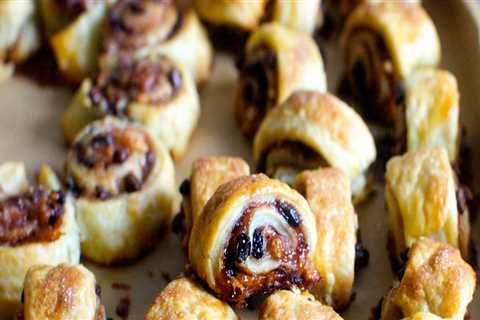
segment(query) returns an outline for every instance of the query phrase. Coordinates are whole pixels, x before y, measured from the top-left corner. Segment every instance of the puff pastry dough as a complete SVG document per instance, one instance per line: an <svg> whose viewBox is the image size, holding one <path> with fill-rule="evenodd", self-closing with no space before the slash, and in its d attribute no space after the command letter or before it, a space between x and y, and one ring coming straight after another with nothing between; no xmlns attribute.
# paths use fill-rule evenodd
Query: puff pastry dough
<svg viewBox="0 0 480 320"><path fill-rule="evenodd" d="M433 22L420 4L400 1L381 1L377 3L365 3L357 7L349 17L345 26L342 37L346 60L346 74L353 94L369 117L385 124L393 123L401 115L402 111L399 107L399 103L403 97L402 83L411 73L420 67L430 66L434 67L439 64L441 52L439 38Z"/></svg>
<svg viewBox="0 0 480 320"><path fill-rule="evenodd" d="M234 157L214 156L208 156L197 159L193 163L190 179L182 183L180 190L183 196L182 207L182 211L177 219L181 219L183 224L182 228L183 238L182 242L185 247L188 247L191 229L199 218L206 203L215 192L219 186L233 179L250 174L250 169L247 163L243 159Z"/></svg>
<svg viewBox="0 0 480 320"><path fill-rule="evenodd" d="M270 176L293 184L296 175L302 170L330 166L341 169L347 176L351 182L351 188L354 200L358 202L365 194L364 190L367 184L366 171L376 156L374 141L369 129L357 113L343 102L330 94L311 91L297 91L286 101L269 112L262 123L255 137L253 148L254 158L260 170L264 170Z"/></svg>
<svg viewBox="0 0 480 320"><path fill-rule="evenodd" d="M282 320L286 319L299 320L309 320L313 319L318 320L341 320L342 318L330 307L323 305L315 299L312 295L307 292L301 293L297 291L279 290L267 298L261 307L259 316L259 320Z"/></svg>
<svg viewBox="0 0 480 320"><path fill-rule="evenodd" d="M215 320L219 319L230 320L235 320L239 319L229 305L213 296L207 292L199 285L190 279L186 278L180 278L169 283L165 289L158 295L153 304L149 309L144 320L161 320L165 319L174 320Z"/></svg>
<svg viewBox="0 0 480 320"><path fill-rule="evenodd" d="M265 20L277 22L294 30L300 31L309 34L313 34L317 27L321 16L321 12L322 0L295 1L273 0L267 7L267 11L264 18Z"/></svg>
<svg viewBox="0 0 480 320"><path fill-rule="evenodd" d="M269 23L263 25L251 34L247 42L244 61L241 63L239 80L236 92L235 105L235 117L242 131L247 138L252 138L268 110L287 99L292 92L299 90L313 90L326 91L326 77L321 55L313 39L306 34L290 30L277 23Z"/></svg>
<svg viewBox="0 0 480 320"><path fill-rule="evenodd" d="M197 82L204 82L210 73L213 57L212 48L206 33L193 10L188 10L184 12L178 8L175 1L166 1L144 0L137 1L119 0L108 13L104 39L104 51L100 59L100 63L103 68L111 68L128 60L138 60L150 56L156 56L160 54L166 54L176 59L190 71Z"/></svg>
<svg viewBox="0 0 480 320"><path fill-rule="evenodd" d="M262 174L237 178L220 186L205 206L201 215L193 227L189 244L189 257L193 269L197 274L216 294L224 300L243 306L249 297L270 293L276 290L295 286L305 289L315 284L320 279L314 265L314 257L317 238L314 215L305 199L298 193L280 181L270 179Z"/></svg>
<svg viewBox="0 0 480 320"><path fill-rule="evenodd" d="M22 62L30 56L40 47L41 41L41 36L36 23L36 4L34 0L26 0L22 1L14 0L2 0L0 3L0 82L10 77L14 70L14 65Z"/></svg>
<svg viewBox="0 0 480 320"><path fill-rule="evenodd" d="M176 205L177 195L175 190L174 167L168 152L163 145L154 139L140 126L108 117L103 120L93 122L80 132L66 157L65 170L67 187L76 197L77 218L81 233L82 254L93 261L104 264L109 264L137 258L143 251L151 246L162 228L170 222Z"/></svg>
<svg viewBox="0 0 480 320"><path fill-rule="evenodd" d="M103 306L100 302L100 287L97 286L95 277L91 272L81 265L72 265L62 264L55 267L47 265L37 265L30 268L26 276L24 286L24 305L22 315L24 320L46 320L50 319L63 320L105 320L105 311Z"/></svg>
<svg viewBox="0 0 480 320"><path fill-rule="evenodd" d="M464 258L469 260L470 254L470 230L468 209L460 213L457 208L456 189L456 178L450 164L447 153L444 149L438 148L434 149L422 149L411 151L404 155L392 158L387 164L385 193L390 227L393 255L399 264L401 261L401 255L421 237L426 237L447 243L459 248Z"/></svg>
<svg viewBox="0 0 480 320"><path fill-rule="evenodd" d="M63 113L62 126L66 138L71 143L80 130L93 120L110 115L135 121L143 125L152 135L160 140L171 151L173 158L179 158L185 151L191 135L197 124L200 112L199 97L193 80L189 72L183 67L165 55L160 55L154 60L146 59L120 66L113 70L106 70L94 77L85 79L68 109Z"/></svg>
<svg viewBox="0 0 480 320"><path fill-rule="evenodd" d="M356 250L358 222L351 200L350 183L348 179L340 170L333 168L326 168L313 171L305 171L298 175L295 182L295 187L305 198L308 202L315 217L317 233L317 240L315 256L315 265L322 279L318 286L312 288L312 293L320 300L333 307L337 310L345 308L351 301L355 269Z"/></svg>
<svg viewBox="0 0 480 320"><path fill-rule="evenodd" d="M29 187L26 178L24 164L19 162L12 162L0 165L0 262L0 309L3 315L12 315L20 305L20 301L24 278L29 268L35 264L55 263L78 263L80 255L79 234L78 227L75 220L75 212L72 198L60 191L54 191L50 189L50 185L41 185Z"/></svg>
<svg viewBox="0 0 480 320"><path fill-rule="evenodd" d="M474 271L466 262L462 260L460 252L455 248L447 244L428 239L422 238L411 248L403 277L391 290L383 300L381 315L381 320L395 320L411 316L420 311L429 312L440 317L459 320L463 320L466 314L468 305L472 299L476 284L476 276Z"/></svg>

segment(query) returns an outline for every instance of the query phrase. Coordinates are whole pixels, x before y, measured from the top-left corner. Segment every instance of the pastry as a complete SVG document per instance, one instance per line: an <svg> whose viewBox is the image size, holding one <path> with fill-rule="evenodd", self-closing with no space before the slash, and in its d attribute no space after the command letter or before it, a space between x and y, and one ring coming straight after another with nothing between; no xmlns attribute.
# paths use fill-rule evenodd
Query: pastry
<svg viewBox="0 0 480 320"><path fill-rule="evenodd" d="M197 222L193 225L188 252L192 269L221 299L244 307L251 297L270 293L276 290L295 286L306 290L320 279L313 263L317 238L314 216L305 199L298 193L280 181L270 179L262 174L237 178L221 185L207 203Z"/></svg>
<svg viewBox="0 0 480 320"><path fill-rule="evenodd" d="M108 0L95 1L91 0L67 1L57 0L39 0L43 20L46 28L47 35L59 69L66 79L74 84L78 84L86 77L90 75L96 70L98 65L97 61L102 39L102 27L106 13L111 2Z"/></svg>
<svg viewBox="0 0 480 320"><path fill-rule="evenodd" d="M321 16L321 10L322 0L295 1L273 0L268 3L263 20L277 22L289 28L309 34L313 34L317 27Z"/></svg>
<svg viewBox="0 0 480 320"><path fill-rule="evenodd" d="M94 77L85 79L69 107L63 115L62 126L66 139L71 143L79 131L92 121L110 115L120 118L126 118L141 124L156 138L162 141L175 158L179 158L185 151L191 135L198 121L200 110L199 99L195 84L189 72L164 54L154 60L146 59L122 65L112 70L104 70Z"/></svg>
<svg viewBox="0 0 480 320"><path fill-rule="evenodd" d="M334 168L325 168L312 171L304 171L297 176L294 187L305 197L315 217L317 233L317 241L315 255L315 265L322 279L311 291L318 299L338 310L344 309L352 301L352 296L355 267L355 259L358 223L356 214L352 204L349 179L339 170Z"/></svg>
<svg viewBox="0 0 480 320"><path fill-rule="evenodd" d="M260 309L259 320L282 320L286 319L303 320L342 320L342 318L330 307L323 305L307 292L302 293L297 290L292 291L284 290L280 290L271 295L265 300Z"/></svg>
<svg viewBox="0 0 480 320"><path fill-rule="evenodd" d="M105 320L105 310L100 301L101 288L96 284L95 276L91 272L81 265L75 265L61 264L55 267L48 265L36 265L30 268L25 278L23 296L23 309L20 314L19 318L26 320L46 320L50 319L63 320Z"/></svg>
<svg viewBox="0 0 480 320"><path fill-rule="evenodd" d="M329 94L312 91L297 91L284 102L270 111L262 123L255 137L253 147L254 158L261 172L265 172L270 176L292 184L297 174L304 170L328 166L339 168L344 172L351 182L351 188L355 203L359 201L366 195L367 179L367 170L376 157L376 152L373 138L367 126L356 112L339 99Z"/></svg>
<svg viewBox="0 0 480 320"><path fill-rule="evenodd" d="M65 171L65 179L67 187L76 198L76 212L81 234L82 256L101 264L111 264L135 259L154 243L162 228L169 224L175 209L176 195L173 163L165 147L140 126L116 119L108 117L91 123L80 132L66 156Z"/></svg>
<svg viewBox="0 0 480 320"><path fill-rule="evenodd" d="M40 185L29 186L23 163L17 162L11 162L0 165L0 305L3 315L12 315L20 305L21 295L24 278L29 268L37 264L54 263L79 263L80 251L78 226L75 221L75 211L72 198L59 190L52 190L50 185ZM47 180L56 180L55 176Z"/></svg>
<svg viewBox="0 0 480 320"><path fill-rule="evenodd" d="M420 4L400 1L382 1L378 3L365 3L357 7L349 17L342 34L342 40L345 53L346 69L346 77L355 100L361 105L367 117L386 125L390 125L401 116L402 111L399 105L403 98L403 82L414 71L420 67L434 67L439 64L441 52L439 38L433 22Z"/></svg>
<svg viewBox="0 0 480 320"><path fill-rule="evenodd" d="M463 260L459 251L455 248L445 243L438 242L421 237L410 250L404 273L401 278L384 298L381 308L381 320L396 320L411 316L420 311L428 312L443 318L463 320L467 311L467 307L472 299L476 284L476 276L474 270Z"/></svg>
<svg viewBox="0 0 480 320"><path fill-rule="evenodd" d="M233 179L250 174L250 169L247 163L240 158L217 156L208 156L197 159L193 163L190 179L183 182L180 188L183 197L182 206L182 210L175 220L177 225L175 228L182 234L182 243L187 249L190 236L190 233L194 223L198 220L206 203L215 192L219 186Z"/></svg>
<svg viewBox="0 0 480 320"><path fill-rule="evenodd" d="M0 82L10 77L14 70L14 65L23 62L35 52L41 46L41 36L37 26L36 7L36 0L25 0L21 1L15 0L2 0L0 3Z"/></svg>
<svg viewBox="0 0 480 320"><path fill-rule="evenodd" d="M402 156L394 157L387 162L385 193L390 230L390 249L395 262L400 264L402 260L402 254L409 248L421 237L425 237L446 242L455 247L459 248L462 255L466 260L470 260L470 228L468 208L457 201L456 196L458 194L456 177L451 167L446 150L439 148L433 149L422 149L411 151Z"/></svg>
<svg viewBox="0 0 480 320"><path fill-rule="evenodd" d="M239 67L239 78L236 92L235 105L235 116L241 130L247 138L252 139L267 111L288 98L292 92L299 90L313 90L326 91L326 77L321 55L313 39L308 35L288 29L277 23L269 23L261 26L249 37L245 51L245 56Z"/></svg>
<svg viewBox="0 0 480 320"><path fill-rule="evenodd" d="M228 320L235 320L239 319L229 305L213 296L192 280L187 278L180 278L169 283L156 298L154 303L150 307L145 317L145 320L161 320L165 319L174 320L215 320L219 319Z"/></svg>
<svg viewBox="0 0 480 320"><path fill-rule="evenodd" d="M204 82L209 76L213 59L212 48L206 33L199 21L196 13L192 10L183 11L177 7L176 2L172 0L163 1L149 0L118 0L108 14L104 32L103 51L100 60L101 68L111 68L130 60L138 60L150 56L155 57L160 54L166 54L174 58L192 73L194 79L198 82Z"/></svg>

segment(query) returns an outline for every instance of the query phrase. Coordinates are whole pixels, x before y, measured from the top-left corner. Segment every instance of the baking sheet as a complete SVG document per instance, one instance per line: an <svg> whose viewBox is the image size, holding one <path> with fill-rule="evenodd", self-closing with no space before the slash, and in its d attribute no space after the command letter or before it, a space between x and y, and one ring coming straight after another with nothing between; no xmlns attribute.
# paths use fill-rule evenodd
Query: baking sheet
<svg viewBox="0 0 480 320"><path fill-rule="evenodd" d="M26 162L30 174L42 163L50 164L57 170L61 170L64 159L65 146L58 123L63 111L70 101L73 91L63 86L42 86L20 74L13 79L0 86L0 162L11 160L21 160ZM453 72L457 77L461 94L461 117L468 130L468 140L472 148L474 167L480 168L480 49L479 36L474 17L478 17L479 13L471 11L479 4L474 0L464 2L449 0L424 0L424 4L433 18L440 34L443 52L443 67ZM236 81L236 71L232 60L227 56L221 54L216 57L214 72L209 82L201 91L202 113L199 126L195 132L186 156L175 164L178 184L189 175L192 160L202 155L227 155L242 156L253 166L250 147L242 137L233 119L232 107ZM185 260L177 237L171 233L161 239L156 249L131 266L105 268L85 263L96 275L103 290L103 300L110 318L121 319L114 313L120 299L128 296L131 300L130 319L142 319L147 308L153 301L155 296L165 285L168 278L173 278L182 272ZM370 264L358 274L355 283L356 298L351 306L342 314L345 319L368 319L371 310L390 287L393 279L386 248L387 221L381 185L376 185L375 196L367 203L357 208L363 240L370 253ZM326 62L330 91L334 92L341 72L341 53L335 45L328 45ZM470 307L472 319L480 319L480 299L477 293ZM480 246L479 220L472 229L476 245ZM251 311L240 311L241 319L255 319L255 313ZM112 289L114 283L129 284L130 289ZM39 67L37 73L50 72ZM480 170L477 170L477 185L480 178Z"/></svg>

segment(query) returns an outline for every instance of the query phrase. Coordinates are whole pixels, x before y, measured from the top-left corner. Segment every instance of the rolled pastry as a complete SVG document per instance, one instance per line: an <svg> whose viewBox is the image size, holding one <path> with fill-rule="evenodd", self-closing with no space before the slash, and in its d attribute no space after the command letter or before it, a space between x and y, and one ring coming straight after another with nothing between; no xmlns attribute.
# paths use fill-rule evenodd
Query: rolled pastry
<svg viewBox="0 0 480 320"><path fill-rule="evenodd" d="M174 167L167 150L140 126L108 117L102 120L93 122L80 132L66 156L65 175L67 187L76 197L77 220L80 226L82 254L89 259L101 264L110 264L134 259L151 246L162 228L170 222L176 200Z"/></svg>
<svg viewBox="0 0 480 320"><path fill-rule="evenodd" d="M15 0L2 0L0 3L0 82L11 76L14 70L14 65L23 62L35 52L41 46L41 36L37 26L36 15L36 5L35 0L25 0L21 1Z"/></svg>
<svg viewBox="0 0 480 320"><path fill-rule="evenodd" d="M156 138L162 141L175 158L180 157L185 151L191 135L197 124L200 112L199 97L193 80L189 72L183 67L165 55L161 55L155 60L146 59L120 66L112 70L105 70L94 77L85 79L82 84L69 107L63 115L62 126L66 139L71 143L80 130L92 121L110 115L135 121L141 124Z"/></svg>
<svg viewBox="0 0 480 320"><path fill-rule="evenodd" d="M203 82L208 78L213 60L212 48L206 33L193 10L184 12L179 9L174 1L136 0L118 0L108 14L104 32L104 50L99 61L103 68L110 68L129 60L138 60L150 56L156 56L160 54L166 54L176 59L190 71L197 82Z"/></svg>
<svg viewBox="0 0 480 320"><path fill-rule="evenodd" d="M318 299L338 310L344 309L351 302L355 269L355 262L358 224L357 217L352 204L349 179L339 170L334 168L326 168L313 171L305 171L298 175L295 182L295 187L306 199L315 217L317 233L317 242L315 254L315 265L322 279L320 283L315 287L311 291Z"/></svg>
<svg viewBox="0 0 480 320"><path fill-rule="evenodd" d="M326 91L326 77L321 55L313 39L308 35L298 32L292 31L277 23L269 23L261 26L249 37L246 48L244 60L240 66L240 72L235 101L235 117L242 131L247 138L253 138L262 120L270 109L287 99L292 92L299 90L313 90Z"/></svg>
<svg viewBox="0 0 480 320"><path fill-rule="evenodd" d="M441 55L438 34L432 21L420 4L398 1L382 1L378 3L365 3L357 7L349 17L342 34L342 40L345 53L346 67L346 74L353 96L363 107L365 113L370 118L384 124L391 124L402 115L399 105L403 97L403 82L414 71L420 67L430 66L434 67L439 64Z"/></svg>
<svg viewBox="0 0 480 320"><path fill-rule="evenodd" d="M102 39L102 27L107 10L111 1L107 0L94 1L90 0L69 1L49 0L40 0L40 7L45 24L48 37L59 68L62 73L67 80L75 84L79 83L86 77L92 74L97 68L97 61Z"/></svg>
<svg viewBox="0 0 480 320"><path fill-rule="evenodd" d="M269 296L262 305L260 309L259 320L282 320L286 319L305 320L309 320L313 319L318 320L343 320L331 307L323 305L307 292L300 293L298 290L292 291L284 290L280 290Z"/></svg>
<svg viewBox="0 0 480 320"><path fill-rule="evenodd" d="M239 319L229 305L213 296L192 280L187 278L180 278L169 283L156 298L154 303L150 307L145 317L145 320L161 320L165 319L174 320L215 320L219 319L230 320L235 320Z"/></svg>
<svg viewBox="0 0 480 320"><path fill-rule="evenodd" d="M271 110L262 123L255 137L253 148L254 158L260 170L270 176L292 184L297 174L304 170L316 169L320 167L331 166L342 170L350 180L354 201L357 202L365 196L367 183L366 171L377 156L373 138L367 126L356 112L339 99L329 94L312 91L296 91L284 103Z"/></svg>
<svg viewBox="0 0 480 320"><path fill-rule="evenodd" d="M318 20L321 15L322 0L295 1L273 0L268 4L264 18L265 21L273 21L295 30L309 34L313 34L318 25Z"/></svg>
<svg viewBox="0 0 480 320"><path fill-rule="evenodd" d="M314 216L305 199L298 193L280 181L270 179L262 174L237 178L220 186L204 207L202 214L193 226L189 244L189 256L192 268L201 279L222 299L243 307L250 297L271 293L276 290L295 286L305 290L320 280L314 266L314 256L317 237Z"/></svg>
<svg viewBox="0 0 480 320"><path fill-rule="evenodd" d="M20 319L25 320L46 320L50 319L63 320L105 320L105 310L100 301L101 288L97 285L94 274L81 265L75 265L61 264L55 267L48 265L37 265L30 268L25 278L23 296L24 300L24 304Z"/></svg>
<svg viewBox="0 0 480 320"><path fill-rule="evenodd" d="M182 206L182 211L176 219L177 223L182 225L175 227L182 235L182 243L187 249L192 227L199 218L205 205L220 185L236 178L250 174L250 169L247 163L243 159L234 157L214 156L208 156L197 159L193 163L190 179L183 182L180 188L183 197Z"/></svg>
<svg viewBox="0 0 480 320"><path fill-rule="evenodd" d="M52 191L48 185L37 185L29 187L23 163L17 162L11 162L0 165L0 305L1 314L7 316L13 314L20 305L21 295L25 275L30 267L37 264L54 263L79 263L80 251L78 226L75 221L75 212L72 198L61 191Z"/></svg>
<svg viewBox="0 0 480 320"><path fill-rule="evenodd" d="M381 315L381 320L396 320L411 316L420 311L429 312L439 317L451 319L463 320L466 314L468 305L472 299L476 284L476 276L474 270L463 260L459 251L450 245L428 239L422 237L410 250L404 274L400 280L390 291L383 300Z"/></svg>
<svg viewBox="0 0 480 320"><path fill-rule="evenodd" d="M470 228L468 208L457 203L457 184L456 177L451 167L447 154L444 149L438 148L434 149L422 149L411 151L402 156L393 157L387 164L385 194L389 220L392 255L398 264L402 262L402 254L409 248L421 237L427 237L439 241L443 241L459 249L465 259L470 259Z"/></svg>

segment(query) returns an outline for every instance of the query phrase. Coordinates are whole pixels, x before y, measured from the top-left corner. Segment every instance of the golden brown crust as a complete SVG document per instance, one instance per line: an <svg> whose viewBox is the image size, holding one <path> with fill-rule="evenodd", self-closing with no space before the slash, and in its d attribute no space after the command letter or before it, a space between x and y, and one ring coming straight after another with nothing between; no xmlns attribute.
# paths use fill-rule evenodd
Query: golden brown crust
<svg viewBox="0 0 480 320"><path fill-rule="evenodd" d="M444 318L463 319L466 314L468 305L472 299L476 284L476 275L474 271L462 258L459 251L455 248L447 244L423 238L411 248L403 277L395 286L385 298L382 308L382 320L392 320L410 316L421 311L427 311Z"/></svg>
<svg viewBox="0 0 480 320"><path fill-rule="evenodd" d="M314 297L307 292L302 293L295 291L280 290L268 297L262 305L260 311L259 320L282 320L286 319L299 320L341 320L342 318L330 307L322 305L320 302L316 301Z"/></svg>
<svg viewBox="0 0 480 320"><path fill-rule="evenodd" d="M145 320L161 320L165 319L174 320L214 320L218 319L233 320L238 319L231 307L227 304L216 298L203 289L203 288L192 280L187 278L180 278L169 283L156 298L154 303L150 307L145 317Z"/></svg>

